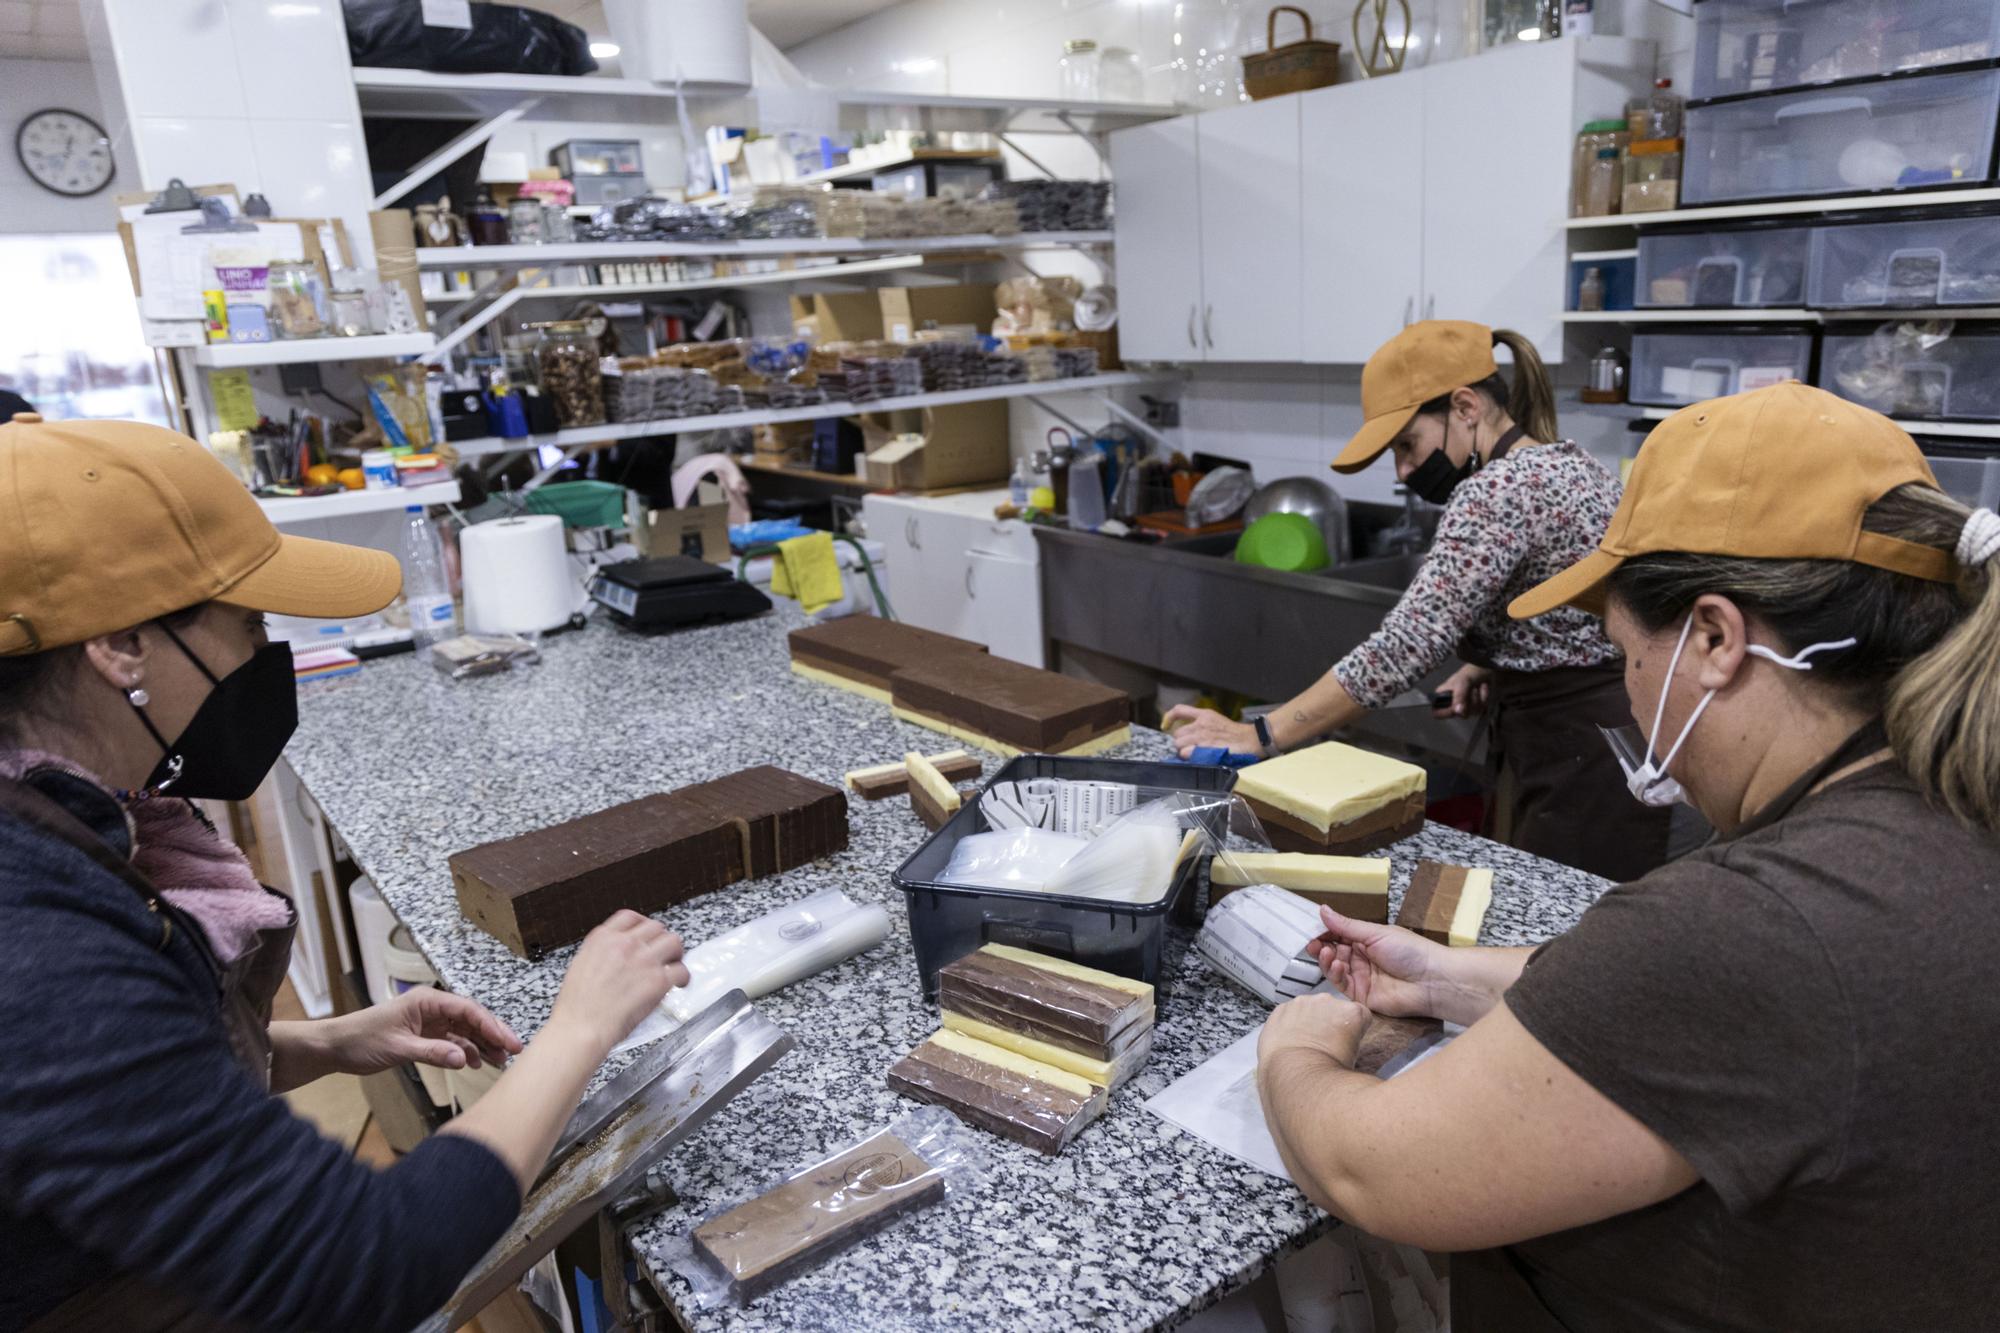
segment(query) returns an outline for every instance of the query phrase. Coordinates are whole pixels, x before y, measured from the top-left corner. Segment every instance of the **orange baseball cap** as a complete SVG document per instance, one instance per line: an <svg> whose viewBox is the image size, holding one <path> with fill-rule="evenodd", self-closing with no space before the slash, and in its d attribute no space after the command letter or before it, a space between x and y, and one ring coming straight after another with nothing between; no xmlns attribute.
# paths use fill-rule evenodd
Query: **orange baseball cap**
<svg viewBox="0 0 2000 1333"><path fill-rule="evenodd" d="M1508 613L1516 619L1532 618L1565 604L1602 615L1606 581L1625 560L1646 554L1676 552L1749 558L1845 560L1940 583L1956 580L1953 553L1862 530L1865 511L1890 491L1909 482L1937 487L1935 477L1911 436L1880 414L1817 388L1788 382L1687 407L1660 424L1644 441L1626 489L1597 551L1511 602Z"/></svg>
<svg viewBox="0 0 2000 1333"><path fill-rule="evenodd" d="M88 640L212 600L260 611L317 618L342 618L379 611L395 598L401 583L399 562L385 552L280 534L242 483L199 442L161 427L131 421L45 421L35 413L21 413L0 427L0 656L28 654Z"/></svg>
<svg viewBox="0 0 2000 1333"><path fill-rule="evenodd" d="M1493 351L1493 332L1489 327L1472 322L1430 320L1411 325L1377 350L1364 367L1360 387L1365 423L1330 466L1338 472L1353 473L1368 467L1392 442L1425 403L1491 377L1499 369Z"/></svg>

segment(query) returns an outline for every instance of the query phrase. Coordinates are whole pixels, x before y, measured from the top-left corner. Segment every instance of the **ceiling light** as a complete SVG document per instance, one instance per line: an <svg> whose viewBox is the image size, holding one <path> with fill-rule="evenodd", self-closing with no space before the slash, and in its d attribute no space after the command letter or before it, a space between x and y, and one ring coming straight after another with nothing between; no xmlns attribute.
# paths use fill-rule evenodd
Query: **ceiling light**
<svg viewBox="0 0 2000 1333"><path fill-rule="evenodd" d="M891 67L897 72L908 75L915 75L927 73L935 70L939 63L935 58L924 57L897 63Z"/></svg>
<svg viewBox="0 0 2000 1333"><path fill-rule="evenodd" d="M617 43L609 41L595 40L589 44L589 52L594 58L606 59L618 56L621 48Z"/></svg>
<svg viewBox="0 0 2000 1333"><path fill-rule="evenodd" d="M1517 35L1518 40L1525 42L1540 41L1544 35L1540 27L1532 27L1521 30Z"/></svg>

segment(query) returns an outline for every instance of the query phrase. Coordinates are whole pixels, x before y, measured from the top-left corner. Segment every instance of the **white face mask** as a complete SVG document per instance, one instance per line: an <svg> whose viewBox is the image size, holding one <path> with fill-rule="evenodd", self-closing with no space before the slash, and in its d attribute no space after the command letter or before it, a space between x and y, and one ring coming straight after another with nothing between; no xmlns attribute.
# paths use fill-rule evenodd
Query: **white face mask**
<svg viewBox="0 0 2000 1333"><path fill-rule="evenodd" d="M1627 785L1633 796L1650 807L1668 807L1685 800L1684 789L1667 771L1717 690L1708 691L1690 716L1673 746L1657 764L1653 760L1653 737L1657 737L1663 722L1667 695L1692 627L1692 615L1685 623L1662 689L1651 734L1642 732L1636 723L1618 728L1600 728L1627 777ZM1817 653L1854 647L1859 640L1849 639L1810 645L1789 659L1762 645L1748 645L1747 653L1793 671L1812 671L1809 659Z"/></svg>

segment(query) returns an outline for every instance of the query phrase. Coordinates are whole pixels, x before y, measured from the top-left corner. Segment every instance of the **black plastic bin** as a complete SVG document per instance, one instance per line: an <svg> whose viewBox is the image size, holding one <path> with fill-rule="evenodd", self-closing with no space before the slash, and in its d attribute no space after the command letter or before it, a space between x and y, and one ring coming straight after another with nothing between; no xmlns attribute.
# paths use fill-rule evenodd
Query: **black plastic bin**
<svg viewBox="0 0 2000 1333"><path fill-rule="evenodd" d="M904 892L925 1000L935 1001L939 968L991 942L1034 950L1149 983L1159 983L1164 933L1170 914L1197 889L1202 857L1190 858L1163 899L1144 906L937 883L961 838L987 829L977 800L969 802L895 871L891 881ZM1045 778L1126 783L1144 788L1221 793L1232 791L1237 773L1227 767L1025 754L1007 763L980 792L996 783ZM1226 814L1217 811L1217 842L1228 833Z"/></svg>

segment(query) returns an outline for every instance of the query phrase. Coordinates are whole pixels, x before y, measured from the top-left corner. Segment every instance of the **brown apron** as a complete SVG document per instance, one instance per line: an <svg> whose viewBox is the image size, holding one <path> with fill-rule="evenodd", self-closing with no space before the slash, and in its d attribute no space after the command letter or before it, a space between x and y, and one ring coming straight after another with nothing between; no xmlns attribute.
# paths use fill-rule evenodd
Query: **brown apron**
<svg viewBox="0 0 2000 1333"><path fill-rule="evenodd" d="M1620 667L1611 665L1532 672L1496 670L1492 681L1491 744L1498 781L1485 832L1510 846L1620 882L1634 881L1667 861L1672 809L1647 807L1630 794L1623 771L1597 728L1627 726L1633 721Z"/></svg>
<svg viewBox="0 0 2000 1333"><path fill-rule="evenodd" d="M235 1327L199 1310L180 1295L132 1275L116 1275L84 1290L27 1327L27 1333L88 1333L115 1328L123 1333L228 1333ZM274 999L285 977L297 922L295 910L286 926L262 931L250 951L219 973L219 1006L231 1051L263 1089L269 1091L272 1052L268 1028ZM131 887L161 920L159 947L164 951L175 931L186 931L213 966L215 958L197 924L162 900L149 882L59 805L23 784L0 781L0 808L76 848Z"/></svg>

